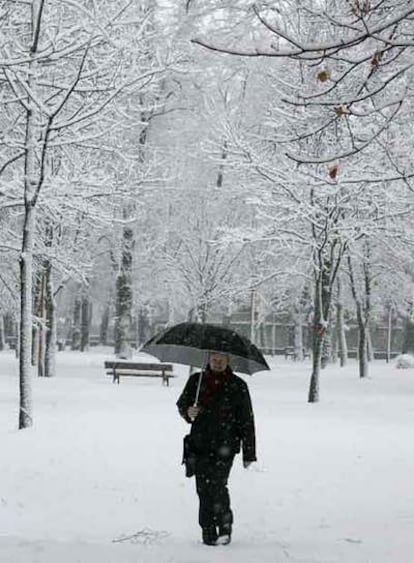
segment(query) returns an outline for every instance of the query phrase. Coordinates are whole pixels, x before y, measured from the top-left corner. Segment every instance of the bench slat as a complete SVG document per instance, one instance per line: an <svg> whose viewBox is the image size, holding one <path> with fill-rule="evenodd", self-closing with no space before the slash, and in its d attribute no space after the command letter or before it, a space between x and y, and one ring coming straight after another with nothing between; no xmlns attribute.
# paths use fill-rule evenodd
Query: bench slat
<svg viewBox="0 0 414 563"><path fill-rule="evenodd" d="M138 376L147 377L175 377L172 372L166 372L162 374L158 372L143 372L127 370L123 370L117 369L115 374L123 376L125 375L134 376L140 377ZM109 375L113 375L113 371L107 371L108 376Z"/></svg>
<svg viewBox="0 0 414 563"><path fill-rule="evenodd" d="M152 371L159 371L163 370L168 371L173 371L173 364L155 363L142 363L119 361L105 361L105 368L110 369L135 369L145 371L147 370Z"/></svg>
<svg viewBox="0 0 414 563"><path fill-rule="evenodd" d="M127 361L105 361L104 363L107 375L111 375L113 378L113 383L117 382L119 385L120 377L128 376L135 377L153 377L162 378L162 383L168 385L169 385L169 379L176 376L172 373L173 369L173 364L155 363L143 363Z"/></svg>

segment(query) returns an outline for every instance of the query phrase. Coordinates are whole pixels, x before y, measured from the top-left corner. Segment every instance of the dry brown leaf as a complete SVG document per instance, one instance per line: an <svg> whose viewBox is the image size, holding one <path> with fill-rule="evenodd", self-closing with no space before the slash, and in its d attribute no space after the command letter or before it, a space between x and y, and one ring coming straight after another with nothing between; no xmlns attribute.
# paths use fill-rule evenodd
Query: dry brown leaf
<svg viewBox="0 0 414 563"><path fill-rule="evenodd" d="M370 0L354 0L354 2L351 9L354 15L358 16L359 17L370 14L371 8Z"/></svg>
<svg viewBox="0 0 414 563"><path fill-rule="evenodd" d="M320 71L317 76L319 81L321 82L325 82L329 80L330 76L330 75L329 71L325 70L321 71Z"/></svg>
<svg viewBox="0 0 414 563"><path fill-rule="evenodd" d="M333 165L335 166L330 167L328 173L331 179L336 179L339 170L339 166L337 165Z"/></svg>
<svg viewBox="0 0 414 563"><path fill-rule="evenodd" d="M381 60L383 56L383 52L381 51L377 51L374 55L370 61L371 66L373 66L378 67Z"/></svg>
<svg viewBox="0 0 414 563"><path fill-rule="evenodd" d="M335 112L338 117L339 117L350 114L349 113L349 111L345 108L342 106L337 106L339 107L335 107Z"/></svg>

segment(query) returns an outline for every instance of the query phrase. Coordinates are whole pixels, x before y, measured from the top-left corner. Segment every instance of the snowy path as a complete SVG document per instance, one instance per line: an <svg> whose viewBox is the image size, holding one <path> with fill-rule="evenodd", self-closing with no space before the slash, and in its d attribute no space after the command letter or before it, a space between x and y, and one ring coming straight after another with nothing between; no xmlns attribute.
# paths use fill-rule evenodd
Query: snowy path
<svg viewBox="0 0 414 563"><path fill-rule="evenodd" d="M323 374L321 404L306 404L309 366L276 359L274 371L247 378L255 405L260 462L246 472L237 458L230 482L235 520L234 544L214 549L200 544L194 482L185 478L180 464L181 441L187 425L176 414L175 401L186 379L184 367L168 389L155 379L128 379L115 386L104 374L102 352L95 351L87 355L65 352L58 354L59 376L53 380L34 379L35 428L22 432L17 432L17 366L11 353L0 353L0 563L227 563L234 558L239 563L411 563L414 559L414 449L412 436L414 425L414 370L398 370L381 362L374 363L371 379L359 382L355 363L343 370L332 366Z"/></svg>

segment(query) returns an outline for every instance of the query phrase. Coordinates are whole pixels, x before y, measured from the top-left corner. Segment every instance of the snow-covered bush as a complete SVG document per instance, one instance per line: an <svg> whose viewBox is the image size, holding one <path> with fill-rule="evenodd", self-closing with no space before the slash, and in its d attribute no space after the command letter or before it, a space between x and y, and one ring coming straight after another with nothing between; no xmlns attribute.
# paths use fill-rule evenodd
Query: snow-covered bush
<svg viewBox="0 0 414 563"><path fill-rule="evenodd" d="M396 367L399 368L405 369L410 368L414 368L414 356L410 354L400 354L396 359Z"/></svg>

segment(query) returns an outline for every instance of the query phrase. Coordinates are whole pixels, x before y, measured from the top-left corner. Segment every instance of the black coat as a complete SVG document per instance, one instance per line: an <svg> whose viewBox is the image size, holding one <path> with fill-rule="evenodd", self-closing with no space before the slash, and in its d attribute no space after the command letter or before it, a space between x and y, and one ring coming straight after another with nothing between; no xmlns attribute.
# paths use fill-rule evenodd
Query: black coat
<svg viewBox="0 0 414 563"><path fill-rule="evenodd" d="M232 373L224 382L208 405L202 403L205 387L201 382L199 405L202 409L190 428L191 446L196 454L201 455L212 453L220 456L233 455L243 450L243 461L256 461L254 416L250 396L247 385L241 378ZM188 408L194 404L200 373L191 375L177 403L180 414L187 422L192 423L187 414Z"/></svg>

